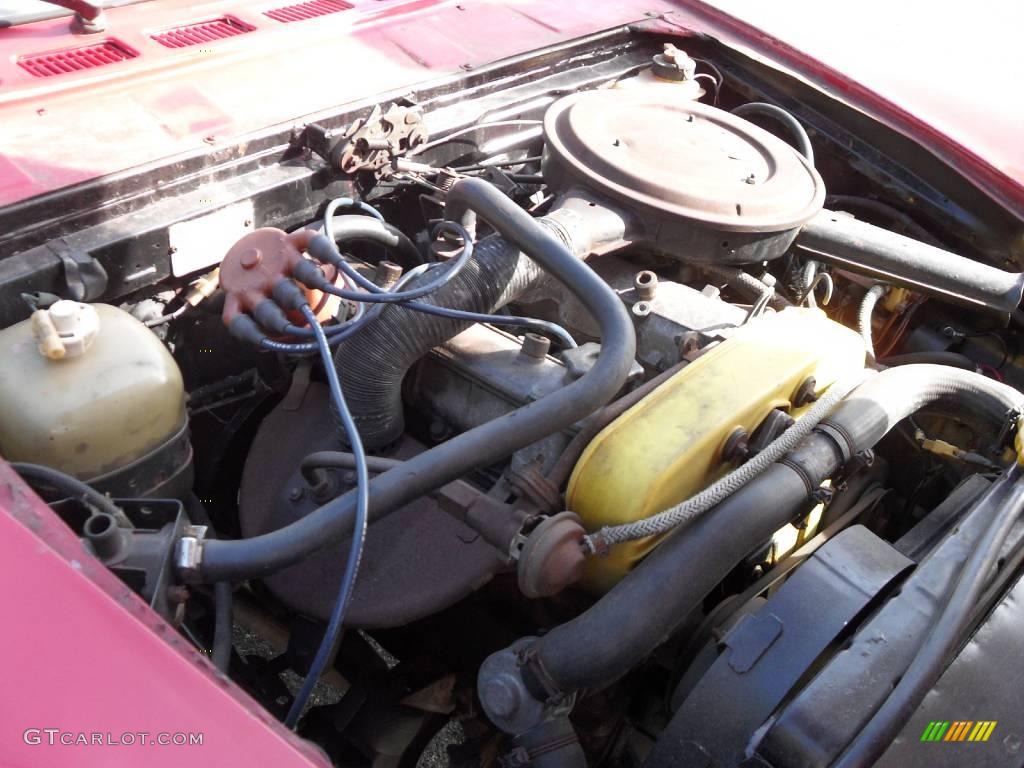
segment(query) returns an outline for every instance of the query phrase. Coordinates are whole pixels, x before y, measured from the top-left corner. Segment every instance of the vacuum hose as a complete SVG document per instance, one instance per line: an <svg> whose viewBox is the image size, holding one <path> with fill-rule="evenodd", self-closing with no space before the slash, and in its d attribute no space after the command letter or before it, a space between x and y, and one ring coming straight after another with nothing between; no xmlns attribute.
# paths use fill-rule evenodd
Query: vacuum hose
<svg viewBox="0 0 1024 768"><path fill-rule="evenodd" d="M791 452L690 525L671 534L635 570L583 614L544 635L518 656L522 695L541 702L564 700L578 690L606 686L634 667L671 636L734 566L767 542L774 532L797 517L819 485L854 455L873 446L901 420L932 403L954 397L961 408L970 409L1000 425L1024 400L1024 394L975 373L934 365L913 365L885 370L857 388ZM508 717L496 716L495 723L510 722ZM486 699L483 708L491 715ZM487 690L483 680L478 689Z"/></svg>
<svg viewBox="0 0 1024 768"><path fill-rule="evenodd" d="M592 368L581 378L543 398L457 436L375 477L369 482L370 520L378 519L476 468L504 459L515 452L590 415L617 394L625 382L635 356L635 334L629 314L617 294L565 246L566 239L554 236L550 225L543 225L489 184L479 179L460 180L448 193L449 217L460 218L471 209L503 236L505 242L489 246L499 253L520 252L568 287L600 325L601 353ZM183 576L201 581L239 580L265 577L327 547L338 545L352 530L356 496L351 491L331 501L302 518L276 531L243 540L216 540L203 543L198 562L183 569ZM566 220L583 218L567 207Z"/></svg>

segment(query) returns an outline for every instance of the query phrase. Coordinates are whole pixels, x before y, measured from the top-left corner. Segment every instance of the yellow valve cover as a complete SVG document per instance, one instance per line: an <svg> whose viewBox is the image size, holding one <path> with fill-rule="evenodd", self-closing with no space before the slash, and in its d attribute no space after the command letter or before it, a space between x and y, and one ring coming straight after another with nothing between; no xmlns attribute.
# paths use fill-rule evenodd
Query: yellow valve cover
<svg viewBox="0 0 1024 768"><path fill-rule="evenodd" d="M772 409L784 408L796 419L807 407L793 410L791 400L805 380L813 376L818 395L838 379L864 367L864 346L859 334L829 319L819 310L789 308L751 323L680 371L599 433L583 453L571 477L566 495L569 509L577 513L591 533L605 526L634 522L661 511L697 493L733 466L721 458L729 436L739 427L751 435ZM600 593L608 590L657 545L660 536L616 545L606 557L589 558L584 586Z"/></svg>

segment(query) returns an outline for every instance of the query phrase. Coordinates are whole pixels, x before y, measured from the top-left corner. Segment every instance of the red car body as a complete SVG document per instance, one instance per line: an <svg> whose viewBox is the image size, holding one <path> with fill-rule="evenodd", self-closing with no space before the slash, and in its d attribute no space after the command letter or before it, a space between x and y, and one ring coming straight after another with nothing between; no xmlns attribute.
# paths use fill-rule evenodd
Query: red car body
<svg viewBox="0 0 1024 768"><path fill-rule="evenodd" d="M1010 212L1024 218L1024 102L1010 97L1018 68L1004 57L1021 55L1014 40L1024 11L1009 2L992 11L1005 17L986 21L984 50L965 56L962 28L895 3L863 2L835 17L806 0L775 4L728 0L719 3L747 21L702 3L658 0L526 0L519 2L408 0L315 0L302 6L336 11L304 21L281 23L273 11L294 1L267 2L163 0L108 10L108 30L87 38L70 35L67 17L0 30L0 207L92 179L111 177L174 155L204 152L265 126L311 121L334 105L370 100L495 61L622 25L637 23L670 35L707 34L787 70L923 145ZM316 750L294 736L226 678L86 551L76 537L7 466L0 461L0 607L7 618L1 723L0 764L5 766L314 765L322 761ZM46 745L45 729L106 734L116 740L123 733L203 732L203 746ZM67 48L109 42L130 57L118 64L51 77L39 76L37 53L58 56ZM168 48L153 39L163 30L193 22L228 18L240 32L205 46ZM41 745L25 734L30 728L43 731Z"/></svg>

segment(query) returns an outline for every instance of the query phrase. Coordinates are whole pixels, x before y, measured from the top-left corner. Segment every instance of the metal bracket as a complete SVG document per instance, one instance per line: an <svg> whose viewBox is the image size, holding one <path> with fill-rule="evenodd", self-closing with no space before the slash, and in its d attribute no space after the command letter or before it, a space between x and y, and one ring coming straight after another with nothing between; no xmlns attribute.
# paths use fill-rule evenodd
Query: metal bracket
<svg viewBox="0 0 1024 768"><path fill-rule="evenodd" d="M349 174L370 171L380 177L390 174L391 160L426 142L428 135L423 125L421 112L416 108L393 104L385 111L378 104L367 118L355 120L345 128L331 130L317 124L309 124L293 140L292 144L309 150L323 158L334 168Z"/></svg>

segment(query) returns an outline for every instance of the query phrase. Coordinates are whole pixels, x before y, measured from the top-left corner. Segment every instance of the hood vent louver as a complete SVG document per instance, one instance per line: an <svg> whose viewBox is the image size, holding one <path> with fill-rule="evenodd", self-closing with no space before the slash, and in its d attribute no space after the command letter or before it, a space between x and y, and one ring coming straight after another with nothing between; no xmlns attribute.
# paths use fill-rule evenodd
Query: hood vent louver
<svg viewBox="0 0 1024 768"><path fill-rule="evenodd" d="M309 0L309 1L277 8L263 12L265 16L282 23L287 23L306 20L351 9L352 5L342 0Z"/></svg>
<svg viewBox="0 0 1024 768"><path fill-rule="evenodd" d="M22 56L17 60L17 64L32 75L38 77L47 77L71 73L104 66L134 58L138 55L134 50L115 40L106 40L97 44Z"/></svg>
<svg viewBox="0 0 1024 768"><path fill-rule="evenodd" d="M217 19L180 26L162 31L151 36L153 40L168 48L182 48L204 44L253 31L255 28L234 18L225 16Z"/></svg>

